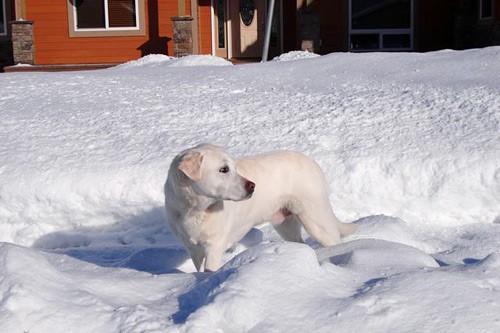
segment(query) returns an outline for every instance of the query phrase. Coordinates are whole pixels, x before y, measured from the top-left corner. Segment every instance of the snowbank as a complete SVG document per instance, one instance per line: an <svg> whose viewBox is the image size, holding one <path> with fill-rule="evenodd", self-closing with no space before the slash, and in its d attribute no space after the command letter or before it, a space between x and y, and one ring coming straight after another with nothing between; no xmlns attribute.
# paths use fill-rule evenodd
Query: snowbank
<svg viewBox="0 0 500 333"><path fill-rule="evenodd" d="M284 55L281 61L235 66L220 58L201 56L174 59L156 54L112 69L83 72L47 73L8 73L0 75L0 142L0 242L0 321L5 332L107 331L114 332L203 331L221 329L227 331L371 331L498 331L500 220L500 47L456 52L450 50L425 54L398 53L334 54L312 58L301 53ZM226 266L216 274L197 274L185 251L169 232L164 221L162 189L170 161L179 151L203 141L219 143L236 157L278 149L299 150L315 159L325 172L331 190L330 201L339 219L358 224L358 231L344 240L349 243L323 250L305 234L307 245L283 243L269 225L260 227L225 254Z"/></svg>
<svg viewBox="0 0 500 333"><path fill-rule="evenodd" d="M282 54L274 58L273 57L273 61L292 61L312 58L319 57L319 55L308 51L290 51L290 52Z"/></svg>
<svg viewBox="0 0 500 333"><path fill-rule="evenodd" d="M160 54L152 54L143 57L137 60L130 61L123 64L118 65L110 70L123 69L140 68L142 69L147 68L170 67L182 67L205 66L230 66L232 63L222 58L209 55L191 55L178 58L168 56Z"/></svg>
<svg viewBox="0 0 500 333"><path fill-rule="evenodd" d="M0 283L0 290L3 296L0 316L6 332L63 332L69 330L73 332L101 331L116 332L156 332L161 331L198 332L233 331L256 332L284 331L297 332L307 330L326 332L334 329L341 332L365 331L376 332L399 331L461 331L468 327L487 332L497 326L498 301L500 286L500 253L492 254L471 264L440 268L430 256L411 247L383 241L363 240L346 244L340 247L319 250L320 264L314 251L306 245L290 243L270 244L252 248L238 256L214 274L201 274L196 277L189 274L150 275L125 269L111 269L83 263L63 255L39 253L34 250L6 244L0 245L0 269L5 274Z"/></svg>

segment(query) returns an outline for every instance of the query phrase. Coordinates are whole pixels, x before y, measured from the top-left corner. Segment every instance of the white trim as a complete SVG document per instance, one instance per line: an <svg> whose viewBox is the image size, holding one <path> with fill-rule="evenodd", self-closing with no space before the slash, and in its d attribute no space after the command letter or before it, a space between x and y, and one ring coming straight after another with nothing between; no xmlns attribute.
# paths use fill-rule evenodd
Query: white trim
<svg viewBox="0 0 500 333"><path fill-rule="evenodd" d="M3 15L3 26L4 32L2 33L0 33L0 36L6 36L8 31L7 30L7 26L6 9L6 0L0 0L2 1Z"/></svg>
<svg viewBox="0 0 500 333"><path fill-rule="evenodd" d="M214 0L211 0L211 10L210 8L211 14L211 26L212 34L211 38L212 50L212 55L216 56L216 45L215 26L215 17L214 4Z"/></svg>
<svg viewBox="0 0 500 333"><path fill-rule="evenodd" d="M233 54L232 49L233 51L232 28L232 23L233 21L229 19L230 14L231 16L231 10L230 3L231 1L234 5L234 0L226 0L226 17L225 15L226 22L226 26L227 32L226 30L227 38L227 47L228 59L232 59L233 58Z"/></svg>
<svg viewBox="0 0 500 333"><path fill-rule="evenodd" d="M230 10L230 3L234 0L226 0L224 2L226 6L224 16L226 28L226 39L227 59L232 59L232 31L231 20L229 20ZM212 55L216 55L217 42L218 34L218 28L216 25L215 13L215 9L214 0L211 0L211 27L212 32L211 37Z"/></svg>
<svg viewBox="0 0 500 333"><path fill-rule="evenodd" d="M483 17L483 0L479 0L479 20L485 21L486 20L492 20L494 15L494 2L493 0L489 0L491 4L491 16L485 17Z"/></svg>
<svg viewBox="0 0 500 333"><path fill-rule="evenodd" d="M348 47L349 51L414 51L414 32L415 0L410 0L410 28L392 29L352 29L352 0L348 0ZM379 44L377 49L365 49L353 50L351 46L351 34L371 34L379 36ZM383 46L383 42L384 36L389 35L403 35L409 34L410 38L410 44L409 48L388 48Z"/></svg>
<svg viewBox="0 0 500 333"><path fill-rule="evenodd" d="M138 1L140 0L134 0L135 6L135 13L136 27L109 27L109 17L108 4L108 0L103 0L104 4L105 26L104 28L78 28L77 6L73 5L74 29L75 32L91 32L96 31L94 32L107 31L135 31L140 30L139 4Z"/></svg>
<svg viewBox="0 0 500 333"><path fill-rule="evenodd" d="M199 28L199 17L198 13L199 9L197 0L191 0L190 5L191 3L191 16L193 19L193 54L199 54L200 52Z"/></svg>

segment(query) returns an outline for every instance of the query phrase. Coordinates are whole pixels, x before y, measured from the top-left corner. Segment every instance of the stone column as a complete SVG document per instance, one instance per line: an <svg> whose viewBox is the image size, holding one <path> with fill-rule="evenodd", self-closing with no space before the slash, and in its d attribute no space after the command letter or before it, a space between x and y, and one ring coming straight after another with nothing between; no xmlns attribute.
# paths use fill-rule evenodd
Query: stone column
<svg viewBox="0 0 500 333"><path fill-rule="evenodd" d="M313 13L299 13L299 41L301 50L306 51L318 53L320 50L320 24L318 15Z"/></svg>
<svg viewBox="0 0 500 333"><path fill-rule="evenodd" d="M11 29L13 50L14 64L27 64L34 65L34 54L35 56L33 28L34 22L30 21L18 20L20 21L11 21Z"/></svg>
<svg viewBox="0 0 500 333"><path fill-rule="evenodd" d="M173 27L173 32L174 54L176 57L180 57L193 54L193 17L172 17Z"/></svg>

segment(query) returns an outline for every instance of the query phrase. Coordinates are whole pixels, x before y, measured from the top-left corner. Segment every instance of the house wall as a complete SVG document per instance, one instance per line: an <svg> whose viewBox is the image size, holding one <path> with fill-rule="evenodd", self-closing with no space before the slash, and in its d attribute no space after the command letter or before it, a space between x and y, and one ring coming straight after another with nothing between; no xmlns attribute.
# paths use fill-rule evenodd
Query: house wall
<svg viewBox="0 0 500 333"><path fill-rule="evenodd" d="M438 1L432 0L421 0L416 2L415 7L416 14L415 29L416 50L421 51L428 51L454 48L455 40L455 22L458 9L458 0L442 0Z"/></svg>
<svg viewBox="0 0 500 333"><path fill-rule="evenodd" d="M284 52L288 52L293 50L297 50L297 6L294 1L286 0L282 0L283 22L283 42Z"/></svg>
<svg viewBox="0 0 500 333"><path fill-rule="evenodd" d="M343 51L347 50L347 1L343 0L318 0L312 4L316 7L315 12L319 13L321 36L321 43L320 52L323 54L334 52Z"/></svg>
<svg viewBox="0 0 500 333"><path fill-rule="evenodd" d="M6 6L5 10L7 26L7 36L0 36L0 72L3 67L13 64L13 53L11 37L9 36L10 26L9 22L15 19L15 15L14 10L13 1L6 1Z"/></svg>
<svg viewBox="0 0 500 333"><path fill-rule="evenodd" d="M129 61L151 53L173 54L172 31L172 24L171 17L178 15L178 0L145 0L145 8L146 36L102 37L69 37L67 0L56 0L52 1L40 0L32 0L26 3L26 20L34 20L35 63L39 65L48 64L104 63L113 63ZM186 14L190 15L190 1L186 0Z"/></svg>

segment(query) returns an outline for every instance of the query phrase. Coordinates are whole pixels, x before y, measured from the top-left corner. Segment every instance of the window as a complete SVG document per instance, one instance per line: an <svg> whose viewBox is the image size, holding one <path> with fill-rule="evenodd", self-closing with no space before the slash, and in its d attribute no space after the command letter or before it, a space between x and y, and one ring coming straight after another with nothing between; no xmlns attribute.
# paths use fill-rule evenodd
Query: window
<svg viewBox="0 0 500 333"><path fill-rule="evenodd" d="M254 0L240 0L240 12L241 20L245 26L249 26L252 24L255 12L255 5Z"/></svg>
<svg viewBox="0 0 500 333"><path fill-rule="evenodd" d="M479 15L481 20L488 20L493 18L493 0L480 0L479 2L480 6L479 11Z"/></svg>
<svg viewBox="0 0 500 333"><path fill-rule="evenodd" d="M405 51L413 49L413 0L349 0L350 9L349 12L350 16L349 23L350 29L349 40L350 50L355 51L374 51L378 50L389 51Z"/></svg>
<svg viewBox="0 0 500 333"><path fill-rule="evenodd" d="M6 17L6 11L5 0L0 0L1 1L0 6L0 36L4 36L7 34Z"/></svg>
<svg viewBox="0 0 500 333"><path fill-rule="evenodd" d="M222 48L222 49L226 47L226 38L225 19L225 15L224 0L217 0L216 7L217 22L218 38L218 48Z"/></svg>
<svg viewBox="0 0 500 333"><path fill-rule="evenodd" d="M144 0L69 0L70 36L74 37L83 36L81 37L96 36L120 36L141 35L145 35L144 20Z"/></svg>

